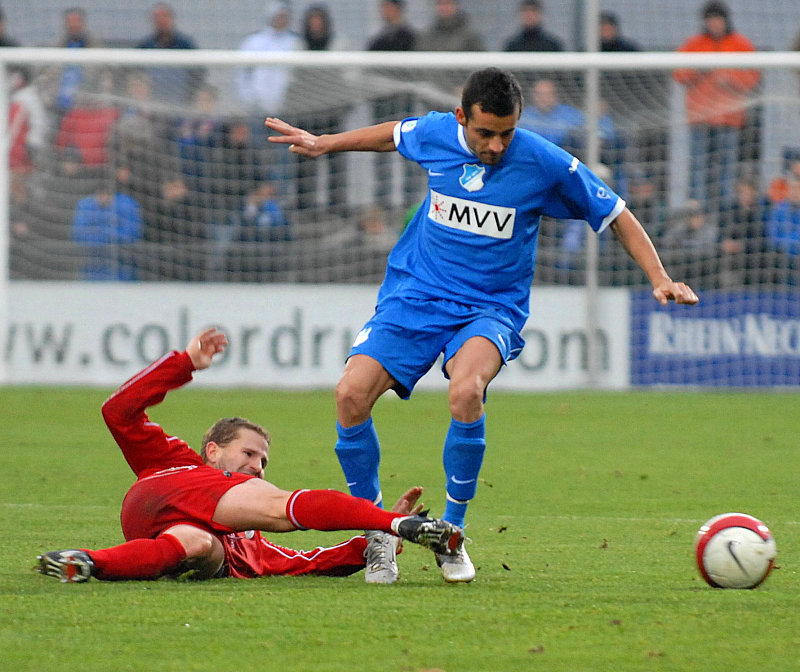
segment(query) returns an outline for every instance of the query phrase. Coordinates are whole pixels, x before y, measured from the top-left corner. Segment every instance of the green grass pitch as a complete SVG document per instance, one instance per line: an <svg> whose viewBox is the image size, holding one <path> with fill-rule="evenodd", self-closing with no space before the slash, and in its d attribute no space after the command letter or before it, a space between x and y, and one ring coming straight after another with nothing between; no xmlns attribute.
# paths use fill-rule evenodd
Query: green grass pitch
<svg viewBox="0 0 800 672"><path fill-rule="evenodd" d="M469 550L478 570L477 579L469 585L445 585L429 553L408 544L400 557L401 579L395 586L366 586L361 574L343 579L314 577L237 580L62 584L31 571L37 553L76 546L99 547L120 543L118 508L132 477L98 412L108 390L5 387L2 391L3 438L0 453L0 646L4 669L15 672L66 669L92 671L294 670L487 672L541 670L570 672L800 670L800 510L797 493L800 396L780 393L689 393L667 392L523 394L490 393L488 405L488 448L479 490L468 519ZM168 430L198 446L203 430L221 415L242 414L265 424L274 435L268 478L283 487L345 487L333 450L334 405L331 391L291 393L255 390L188 389L176 392L150 414ZM382 473L385 498L392 501L409 485L421 484L434 515L442 511L441 445L448 420L446 399L439 393L419 393L409 402L382 398L374 413L383 445ZM761 588L751 591L712 590L699 579L691 557L695 531L707 518L726 511L745 511L765 520L777 539L779 567ZM300 532L277 537L278 542L299 548L335 543L347 533Z"/></svg>

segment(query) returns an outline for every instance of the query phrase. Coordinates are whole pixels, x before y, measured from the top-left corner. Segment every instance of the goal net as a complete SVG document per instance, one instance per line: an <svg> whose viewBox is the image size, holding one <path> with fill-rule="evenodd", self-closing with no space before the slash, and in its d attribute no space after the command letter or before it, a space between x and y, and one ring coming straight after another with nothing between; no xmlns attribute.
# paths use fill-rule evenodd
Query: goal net
<svg viewBox="0 0 800 672"><path fill-rule="evenodd" d="M263 117L273 114L318 135L457 107L460 86L470 71L491 63L514 71L522 84L525 102L519 126L538 132L591 165L626 201L651 235L672 277L688 281L701 293L710 291L771 292L780 306L758 310L758 316L793 314L800 255L800 100L797 95L798 54L543 54L537 58L508 54L403 55L353 52L242 56L242 52L150 53L126 49L69 56L46 50L22 49L4 67L9 86L9 271L11 280L106 280L123 282L374 283L382 278L387 254L427 192L424 171L395 154L348 153L307 161L268 141ZM539 285L621 287L647 291L647 280L608 231L601 234L596 259L587 255L587 226L582 222L543 220L534 281ZM769 326L726 322L712 334L703 320L659 342L665 357L705 348L724 354L748 338L757 343L783 338L792 363L800 352L797 334L769 335ZM675 74L688 68L702 75L744 72L747 83L733 122L698 121L687 100L688 80ZM643 323L641 340L656 338ZM645 375L638 382L671 382ZM701 96L693 105L715 105Z"/></svg>
<svg viewBox="0 0 800 672"><path fill-rule="evenodd" d="M422 169L397 155L343 154L308 161L268 142L262 119L272 113L313 133L328 133L437 110L450 111L459 104L458 88L472 67L402 67L403 59L373 68L374 53L335 67L314 60L245 66L194 63L190 66L114 65L113 51L102 65L30 62L7 65L12 91L10 113L10 273L17 279L105 279L146 281L301 282L370 282L380 279L386 255L414 208L424 199L426 186ZM594 168L625 199L649 231L672 273L704 288L785 286L795 276L796 241L774 221L776 212L800 200L800 142L792 132L798 121L797 77L793 67L748 69L754 80L734 127L687 123L685 87L674 81L674 68L608 69L599 73L599 118L587 119L587 69L535 68L518 60L513 65L526 95L521 123L587 161L587 125L592 122L600 144ZM536 277L543 284L582 284L585 280L585 226L577 222L545 220L542 225ZM607 233L600 237L599 284L643 287L645 278ZM81 81L67 99L63 88L69 75ZM114 226L100 226L102 218L113 217Z"/></svg>

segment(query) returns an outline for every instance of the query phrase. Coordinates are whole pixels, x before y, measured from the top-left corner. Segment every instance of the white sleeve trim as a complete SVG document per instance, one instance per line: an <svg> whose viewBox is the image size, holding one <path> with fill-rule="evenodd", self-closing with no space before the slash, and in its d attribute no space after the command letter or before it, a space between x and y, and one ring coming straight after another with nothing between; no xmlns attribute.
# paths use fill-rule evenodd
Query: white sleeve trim
<svg viewBox="0 0 800 672"><path fill-rule="evenodd" d="M626 206L626 202L621 198L618 197L617 203L611 212L603 220L597 232L598 234L603 232L610 224L614 220L622 213Z"/></svg>
<svg viewBox="0 0 800 672"><path fill-rule="evenodd" d="M396 148L398 148L401 141L401 128L402 122L398 122L395 126L393 130L393 137Z"/></svg>

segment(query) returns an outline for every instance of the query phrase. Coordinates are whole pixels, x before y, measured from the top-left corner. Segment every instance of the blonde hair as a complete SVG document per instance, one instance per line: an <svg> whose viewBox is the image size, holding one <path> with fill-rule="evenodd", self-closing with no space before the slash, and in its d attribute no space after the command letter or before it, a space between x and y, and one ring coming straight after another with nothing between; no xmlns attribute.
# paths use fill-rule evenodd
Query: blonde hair
<svg viewBox="0 0 800 672"><path fill-rule="evenodd" d="M249 429L256 432L264 438L269 445L271 438L269 432L260 425L244 418L238 417L229 417L220 419L206 431L203 437L200 455L204 462L207 461L206 448L209 443L213 442L223 447L236 439L241 429Z"/></svg>

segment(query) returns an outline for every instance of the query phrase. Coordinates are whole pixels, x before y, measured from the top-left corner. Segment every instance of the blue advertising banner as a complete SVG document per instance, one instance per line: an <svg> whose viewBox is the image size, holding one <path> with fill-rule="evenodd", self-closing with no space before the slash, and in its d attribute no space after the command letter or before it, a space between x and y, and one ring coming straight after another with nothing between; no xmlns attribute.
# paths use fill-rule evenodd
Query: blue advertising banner
<svg viewBox="0 0 800 672"><path fill-rule="evenodd" d="M650 292L637 292L632 295L631 310L631 383L638 386L655 385L676 385L742 387L800 386L800 292L712 292L702 292L700 303L693 307L671 305L664 307L654 301Z"/></svg>

